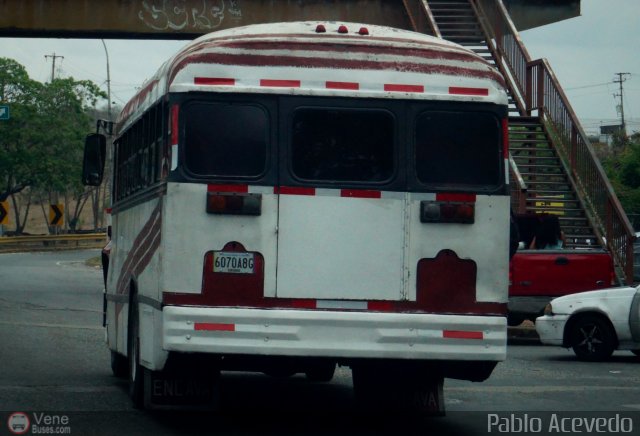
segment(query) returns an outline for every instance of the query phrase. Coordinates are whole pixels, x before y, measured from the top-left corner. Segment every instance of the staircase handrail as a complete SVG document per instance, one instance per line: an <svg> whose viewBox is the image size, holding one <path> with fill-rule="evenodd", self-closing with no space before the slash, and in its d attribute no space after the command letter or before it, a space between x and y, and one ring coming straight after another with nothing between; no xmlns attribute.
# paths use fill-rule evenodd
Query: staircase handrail
<svg viewBox="0 0 640 436"><path fill-rule="evenodd" d="M509 165L512 176L515 183L515 189L517 197L516 201L518 209L516 212L520 214L525 213L526 207L526 195L528 188L526 182L521 174L513 157L511 153L509 153Z"/></svg>
<svg viewBox="0 0 640 436"><path fill-rule="evenodd" d="M607 245L619 264L623 267L625 277L628 283L633 282L633 244L635 233L594 151L552 69L546 59L532 61L502 0L495 0L496 7L495 22L495 35L487 35L494 37L501 56L509 68L521 94L525 96L526 105L528 113L537 109L554 127L561 134L559 138L551 138L569 162L571 170L591 211L592 217L598 217L597 224L605 236ZM479 5L479 0L469 0L473 4Z"/></svg>
<svg viewBox="0 0 640 436"><path fill-rule="evenodd" d="M428 18L428 21L432 30L434 36L439 37L437 38L442 38L442 36L439 28L434 17L430 7L428 4L427 0L420 0L420 2L422 6L424 11Z"/></svg>
<svg viewBox="0 0 640 436"><path fill-rule="evenodd" d="M550 122L559 136L556 147L569 167L577 184L577 188L581 190L594 217L598 218L598 224L611 251L622 266L628 283L633 282L633 244L635 233L613 188L582 127L550 65L545 58L528 63L528 75L532 92L529 99L528 110L538 110Z"/></svg>
<svg viewBox="0 0 640 436"><path fill-rule="evenodd" d="M423 31L425 30L417 20L417 17L426 17L426 22L430 30L430 34L435 37L442 38L442 35L431 10L428 4L427 0L420 0L417 2L414 0L403 0L404 6L412 26L415 31ZM418 13L422 11L422 14Z"/></svg>

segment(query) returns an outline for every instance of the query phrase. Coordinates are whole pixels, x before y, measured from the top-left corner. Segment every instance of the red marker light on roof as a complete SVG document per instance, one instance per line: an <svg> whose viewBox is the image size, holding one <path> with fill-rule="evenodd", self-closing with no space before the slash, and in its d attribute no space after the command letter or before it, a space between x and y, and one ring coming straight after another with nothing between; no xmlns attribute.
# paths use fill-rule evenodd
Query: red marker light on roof
<svg viewBox="0 0 640 436"><path fill-rule="evenodd" d="M361 27L359 31L358 30L358 34L365 36L365 35L369 35L369 32L367 28L365 27Z"/></svg>
<svg viewBox="0 0 640 436"><path fill-rule="evenodd" d="M338 29L338 33L343 34L344 34L348 33L348 29L345 25L341 25Z"/></svg>
<svg viewBox="0 0 640 436"><path fill-rule="evenodd" d="M317 34L318 33L326 33L326 29L324 25L322 24L318 24L315 30Z"/></svg>

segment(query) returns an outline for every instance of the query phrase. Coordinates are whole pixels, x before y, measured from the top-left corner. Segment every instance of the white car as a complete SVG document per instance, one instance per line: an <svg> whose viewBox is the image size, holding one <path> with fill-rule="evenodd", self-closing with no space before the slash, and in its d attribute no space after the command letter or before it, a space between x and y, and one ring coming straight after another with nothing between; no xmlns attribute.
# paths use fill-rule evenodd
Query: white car
<svg viewBox="0 0 640 436"><path fill-rule="evenodd" d="M594 361L603 360L611 356L614 350L630 350L635 354L640 356L640 286L638 287L619 287L573 294L553 299L545 309L544 315L536 319L535 326L542 343L572 348L576 355L583 360Z"/></svg>

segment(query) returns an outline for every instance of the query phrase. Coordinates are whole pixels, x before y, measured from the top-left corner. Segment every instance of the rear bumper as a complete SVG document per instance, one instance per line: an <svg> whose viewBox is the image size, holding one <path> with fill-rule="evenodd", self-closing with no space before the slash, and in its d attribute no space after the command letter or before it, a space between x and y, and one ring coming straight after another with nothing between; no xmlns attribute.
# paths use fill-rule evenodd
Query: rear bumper
<svg viewBox="0 0 640 436"><path fill-rule="evenodd" d="M351 358L375 358L474 361L501 361L506 358L507 330L506 317L366 312L227 308L216 308L165 306L163 310L163 347L165 351L276 356L293 356Z"/></svg>

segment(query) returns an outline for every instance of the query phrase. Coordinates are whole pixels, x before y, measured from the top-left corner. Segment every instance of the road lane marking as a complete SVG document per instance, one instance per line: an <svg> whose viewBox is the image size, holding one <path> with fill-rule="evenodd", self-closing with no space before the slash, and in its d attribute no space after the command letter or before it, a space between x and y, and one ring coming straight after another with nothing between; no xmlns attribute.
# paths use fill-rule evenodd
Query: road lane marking
<svg viewBox="0 0 640 436"><path fill-rule="evenodd" d="M101 326L94 326L72 325L57 324L47 323L36 323L18 322L4 321L0 321L0 325L27 327L52 328L80 329L95 330L102 330L105 328Z"/></svg>

